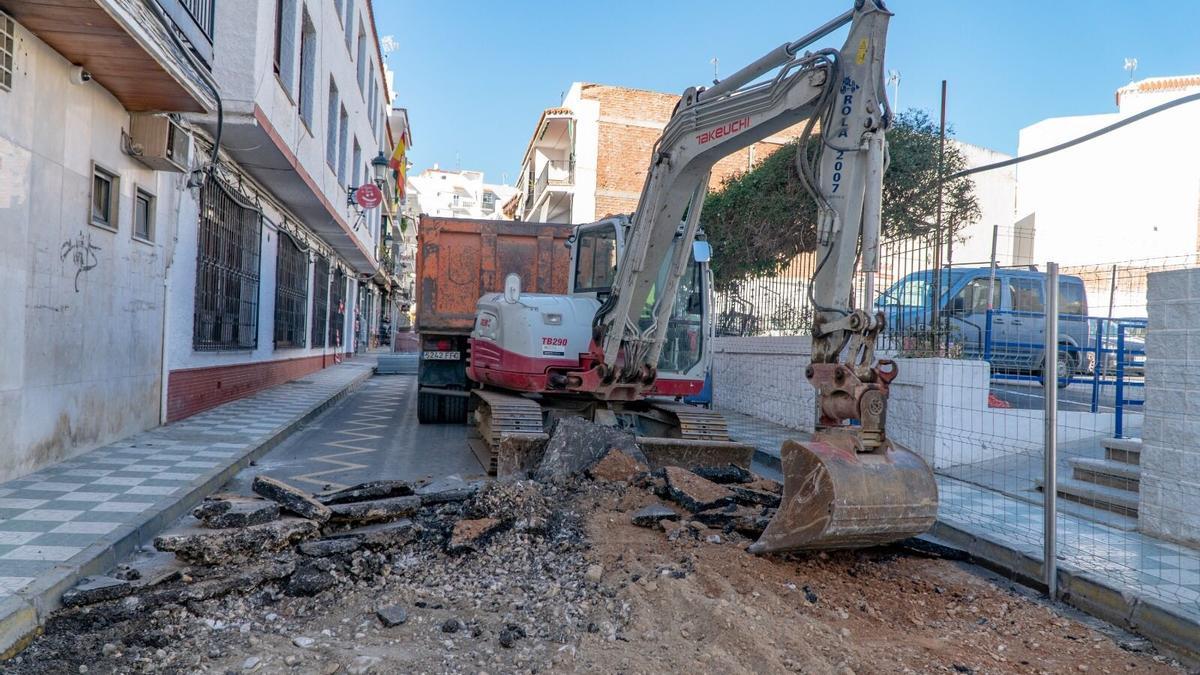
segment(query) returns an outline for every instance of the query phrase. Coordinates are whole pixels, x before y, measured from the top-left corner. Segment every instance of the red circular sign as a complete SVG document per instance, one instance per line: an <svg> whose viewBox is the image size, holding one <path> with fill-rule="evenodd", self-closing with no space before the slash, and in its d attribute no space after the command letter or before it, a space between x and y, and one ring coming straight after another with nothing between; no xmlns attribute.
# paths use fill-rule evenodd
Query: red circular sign
<svg viewBox="0 0 1200 675"><path fill-rule="evenodd" d="M379 206L383 200L383 194L379 187L372 183L368 183L359 187L355 190L354 197L358 205L364 209L372 209Z"/></svg>

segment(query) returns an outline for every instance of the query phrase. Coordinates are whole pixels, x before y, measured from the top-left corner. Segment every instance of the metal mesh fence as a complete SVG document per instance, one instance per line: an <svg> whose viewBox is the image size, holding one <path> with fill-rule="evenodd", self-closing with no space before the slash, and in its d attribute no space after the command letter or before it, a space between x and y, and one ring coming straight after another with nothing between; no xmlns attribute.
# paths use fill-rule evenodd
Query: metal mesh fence
<svg viewBox="0 0 1200 675"><path fill-rule="evenodd" d="M897 359L900 374L891 387L887 430L892 441L921 455L938 475L942 521L1042 560L1046 538L1046 493L1056 494L1057 563L1094 576L1188 616L1200 618L1200 460L1200 349L1200 330L1190 327L1200 315L1200 266L1195 256L1066 267L1059 271L1057 320L1047 306L1051 289L1044 266L1028 266L1029 238L1019 230L995 229L988 259L953 263L952 252L922 241L890 242L884 246L872 306L883 312L889 324L880 346L884 356ZM800 256L776 276L729 284L717 302L719 335L759 337L742 347L719 341L715 378L718 404L738 398L721 387L745 386L748 415L781 405L812 408L813 394L800 377L776 378L770 390L750 389L752 380L779 370L781 357L763 346L762 337L807 335L809 328L782 319L812 315L808 292L813 260ZM1057 326L1057 349L1047 358L1046 333ZM1055 430L1054 461L1047 463L1047 426ZM792 337L786 358L804 358ZM1046 380L1055 393L1053 411L1047 411ZM772 362L761 374L751 366L758 361Z"/></svg>

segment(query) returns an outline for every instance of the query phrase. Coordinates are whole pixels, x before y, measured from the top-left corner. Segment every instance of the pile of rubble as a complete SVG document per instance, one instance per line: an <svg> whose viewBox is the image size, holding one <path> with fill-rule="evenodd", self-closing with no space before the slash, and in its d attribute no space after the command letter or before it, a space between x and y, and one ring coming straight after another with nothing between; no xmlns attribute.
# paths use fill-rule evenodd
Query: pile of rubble
<svg viewBox="0 0 1200 675"><path fill-rule="evenodd" d="M64 608L51 617L43 637L10 664L15 672L87 672L87 668L123 671L257 671L279 666L305 672L343 668L355 673L379 670L372 664L396 662L386 650L363 660L360 640L374 638L384 645L404 645L414 665L442 661L443 670L543 670L587 633L618 640L629 609L589 574L588 543L581 515L574 511L577 493L595 487L566 480L511 479L489 482L450 477L415 483L381 480L314 495L263 475L252 482L253 496L215 493L192 510L191 517L153 540L155 549L105 575L88 578L62 596ZM352 639L337 641L337 629L312 630L318 618L327 625L338 612L351 612L337 622L359 621ZM624 456L615 450L588 471L600 476ZM428 640L423 654L417 645L405 631L415 631ZM287 639L271 651L264 633ZM554 478L578 475L569 469Z"/></svg>

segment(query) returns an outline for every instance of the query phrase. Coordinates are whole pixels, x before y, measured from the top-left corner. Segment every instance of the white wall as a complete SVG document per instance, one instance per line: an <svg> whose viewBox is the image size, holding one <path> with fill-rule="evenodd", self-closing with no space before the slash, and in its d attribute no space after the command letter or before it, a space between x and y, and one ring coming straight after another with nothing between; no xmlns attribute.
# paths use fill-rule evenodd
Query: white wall
<svg viewBox="0 0 1200 675"><path fill-rule="evenodd" d="M1152 273L1148 281L1149 327L1146 344L1145 419L1144 423L1139 504L1139 526L1149 533L1194 543L1200 542L1200 424L1200 332L1193 318L1200 314L1200 268Z"/></svg>
<svg viewBox="0 0 1200 675"><path fill-rule="evenodd" d="M954 242L953 256L955 265L987 263L990 259L994 226L1000 227L997 239L997 260L1000 265L1012 265L1012 228L1016 197L1016 179L1014 166L982 172L969 177L973 182L981 214L978 221L960 230L960 239ZM969 169L1012 158L997 151L958 141L952 142L964 153Z"/></svg>
<svg viewBox="0 0 1200 675"><path fill-rule="evenodd" d="M574 82L565 97L562 105L571 109L575 118L575 177L572 201L572 211L570 220L571 224L588 223L596 220L596 197L599 133L600 102L596 100L586 100L581 98L582 82Z"/></svg>
<svg viewBox="0 0 1200 675"><path fill-rule="evenodd" d="M1192 102L1145 119L1075 147L1018 165L1017 218L1036 214L1035 260L1054 260L1067 266L1181 255L1196 252L1200 183L1200 126L1196 125L1200 102ZM1189 89L1153 94L1122 94L1120 111L1116 113L1048 119L1020 130L1019 155L1028 154L1105 126L1157 102L1200 90L1198 85Z"/></svg>
<svg viewBox="0 0 1200 675"><path fill-rule="evenodd" d="M811 431L814 425L815 401L812 388L805 379L804 371L811 358L811 339L806 336L755 338L718 337L713 339L714 351L712 366L715 408L735 411L799 430Z"/></svg>
<svg viewBox="0 0 1200 675"><path fill-rule="evenodd" d="M197 269L195 254L198 243L198 190L193 190L180 206L179 222L185 225L179 228L177 247L180 253L170 271L170 297L168 331L168 363L171 370L250 363L331 354L337 351L332 344L332 334L327 331L328 347L311 345L311 334L313 322L312 301L314 291L324 292L324 288L316 289L312 287L313 262L310 255L308 276L307 327L308 347L274 348L274 314L276 283L276 264L279 234L273 224L282 221L280 212L267 204L264 211L265 219L260 238L261 251L259 288L258 345L252 350L197 351L193 349L194 312ZM347 316L343 330L343 352L353 351L353 344L350 340L352 324L352 282L347 285Z"/></svg>
<svg viewBox="0 0 1200 675"><path fill-rule="evenodd" d="M130 121L122 105L95 81L75 86L68 81L69 62L18 24L13 90L0 93L0 252L0 346L0 481L157 424L164 273L182 176L153 172L121 152L121 131ZM93 159L120 175L119 221L116 233L89 224ZM132 239L131 218L135 185L157 196L155 242L147 243ZM80 272L74 258L77 250L93 269Z"/></svg>
<svg viewBox="0 0 1200 675"><path fill-rule="evenodd" d="M970 465L1013 455L1038 455L1043 449L1044 412L989 407L990 366L983 361L896 358L899 375L891 385L886 430L892 441L918 454L936 469ZM811 341L807 336L746 338L724 337L714 339L713 375L715 408L730 410L802 431L813 431L815 409L814 392L803 375L811 357ZM1093 441L1112 434L1113 413L1058 412L1058 435L1060 444ZM1128 415L1125 422L1132 427L1140 426L1140 415Z"/></svg>

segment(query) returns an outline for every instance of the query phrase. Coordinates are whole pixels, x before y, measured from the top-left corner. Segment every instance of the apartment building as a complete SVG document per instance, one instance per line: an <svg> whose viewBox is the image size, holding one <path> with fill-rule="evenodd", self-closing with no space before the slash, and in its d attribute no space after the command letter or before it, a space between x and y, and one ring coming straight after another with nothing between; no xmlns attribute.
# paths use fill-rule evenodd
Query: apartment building
<svg viewBox="0 0 1200 675"><path fill-rule="evenodd" d="M483 172L468 170L445 170L436 165L410 177L407 187L409 194L408 203L410 212L415 216L423 213L434 216L458 217L484 219L503 219L502 206L518 192L513 186L485 183Z"/></svg>
<svg viewBox="0 0 1200 675"><path fill-rule="evenodd" d="M319 369L371 339L394 298L395 266L389 264L394 186L386 166L397 136L390 117L391 103L368 0L84 0L0 0L0 240L7 255L0 256L0 313L0 423L7 432L0 441L0 479L22 475L54 461ZM348 202L348 192L366 183L382 187L383 205L368 210Z"/></svg>
<svg viewBox="0 0 1200 675"><path fill-rule="evenodd" d="M199 191L195 204L200 227L180 230L179 250L196 252L197 263L172 266L166 418L171 421L319 369L368 342L382 315L389 271L382 265L385 216L382 208L365 210L348 200L348 191L376 180L388 190L386 163L394 141L388 127L390 100L370 2L363 0L277 0L222 0L216 8L213 74L222 87L223 117L209 116L196 121L211 142L221 127L222 153L228 158Z"/></svg>
<svg viewBox="0 0 1200 675"><path fill-rule="evenodd" d="M559 106L541 111L523 156L516 200L510 207L513 217L520 220L580 223L634 210L646 176L651 150L679 100L679 95L601 84L574 82ZM717 188L725 178L745 171L799 134L799 127L793 127L729 155L713 167L709 188Z"/></svg>
<svg viewBox="0 0 1200 675"><path fill-rule="evenodd" d="M130 123L156 111L205 114L216 110L216 97L204 78L212 56L211 21L190 15L185 3L165 1L152 5L135 0L97 0L93 3L0 1L0 250L0 316L0 461L0 480L20 475L76 452L152 426L159 422L164 293L175 206L188 195L186 173L157 171L129 153ZM179 46L170 35L191 35L190 48Z"/></svg>

